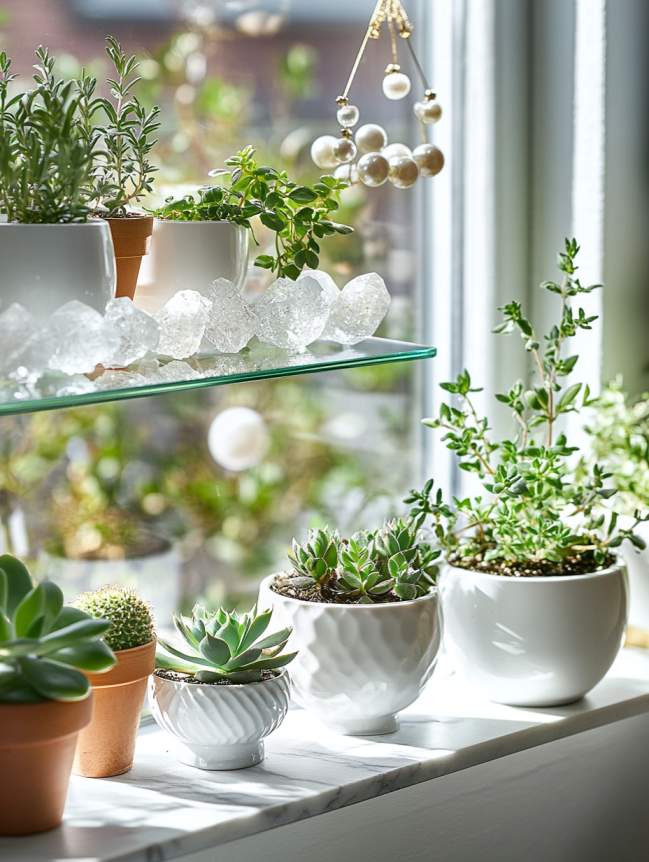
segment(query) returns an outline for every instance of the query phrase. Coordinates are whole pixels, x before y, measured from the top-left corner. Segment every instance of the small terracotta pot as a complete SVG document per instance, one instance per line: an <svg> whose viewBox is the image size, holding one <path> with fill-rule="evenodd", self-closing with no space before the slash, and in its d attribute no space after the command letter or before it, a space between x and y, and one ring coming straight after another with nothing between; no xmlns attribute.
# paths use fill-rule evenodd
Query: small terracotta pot
<svg viewBox="0 0 649 862"><path fill-rule="evenodd" d="M150 239L153 232L154 218L147 216L126 216L128 217L106 219L111 230L116 259L117 277L116 297L126 297L132 300L135 294L142 258L149 250Z"/></svg>
<svg viewBox="0 0 649 862"><path fill-rule="evenodd" d="M117 664L105 674L86 674L93 687L94 705L91 723L79 734L73 769L76 774L93 778L108 777L123 774L132 768L136 737L147 688L147 679L154 669L155 661L156 641L141 646L116 652Z"/></svg>
<svg viewBox="0 0 649 862"><path fill-rule="evenodd" d="M26 835L50 830L59 825L62 819L78 732L90 722L92 711L92 696L78 702L47 701L35 704L0 704L0 836Z"/></svg>

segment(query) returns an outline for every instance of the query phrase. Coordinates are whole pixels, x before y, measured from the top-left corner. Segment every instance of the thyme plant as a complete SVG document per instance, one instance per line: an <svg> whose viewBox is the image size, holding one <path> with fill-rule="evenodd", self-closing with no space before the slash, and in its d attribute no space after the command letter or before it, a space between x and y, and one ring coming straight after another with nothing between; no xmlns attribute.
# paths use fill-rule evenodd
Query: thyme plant
<svg viewBox="0 0 649 862"><path fill-rule="evenodd" d="M252 220L258 217L260 222L275 234L275 253L258 255L255 262L257 266L272 271L276 276L296 279L305 267L315 269L319 266L320 240L336 234L347 235L354 230L350 227L333 221L330 216L339 206L337 195L347 184L330 176L324 176L312 186L300 185L290 180L287 173L268 166L260 166L255 159L255 150L248 146L226 161L226 169L211 172L224 180L222 185L207 186L199 190L196 195L188 195L180 199L170 199L154 213L157 217L180 221L227 221L247 227L255 239Z"/></svg>
<svg viewBox="0 0 649 862"><path fill-rule="evenodd" d="M510 410L514 428L513 437L496 441L487 420L476 409L474 396L479 390L466 369L453 381L441 385L453 400L441 404L438 415L423 423L443 432L446 445L459 459L459 468L476 476L483 490L476 495L447 501L431 481L407 498L413 520L420 525L429 519L437 542L447 559L456 565L511 575L566 575L596 570L613 562L613 551L627 539L640 549L645 543L632 530L649 516L637 511L629 528L620 529L617 513L605 504L616 492L606 484L610 476L597 462L577 473L577 448L571 445L561 427L561 418L594 403L587 385L569 380L580 358L568 349L572 338L581 330L589 331L596 320L574 302L600 285L584 286L577 276L578 244L568 239L558 261L561 280L545 282L541 287L558 298L558 320L544 336L539 335L517 301L502 307L503 322L494 329L497 334L518 333L532 366L533 376L530 386L520 380L495 398Z"/></svg>

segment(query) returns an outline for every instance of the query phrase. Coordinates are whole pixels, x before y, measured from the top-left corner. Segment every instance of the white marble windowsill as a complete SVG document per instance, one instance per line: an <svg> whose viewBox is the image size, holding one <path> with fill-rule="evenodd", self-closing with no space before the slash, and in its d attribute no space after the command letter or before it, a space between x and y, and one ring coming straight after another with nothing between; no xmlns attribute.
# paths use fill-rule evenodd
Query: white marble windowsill
<svg viewBox="0 0 649 862"><path fill-rule="evenodd" d="M283 726L267 741L267 760L259 767L231 773L210 773L179 765L169 751L167 740L156 728L146 728L139 739L134 769L128 774L107 780L73 778L63 828L42 835L19 839L0 839L0 858L17 862L73 861L88 862L168 860L293 823L556 740L649 712L649 652L625 650L605 680L583 702L555 709L508 708L477 700L454 680L438 673L418 702L403 714L399 732L382 737L358 738L338 736L314 725L308 714L298 709L291 710Z"/></svg>

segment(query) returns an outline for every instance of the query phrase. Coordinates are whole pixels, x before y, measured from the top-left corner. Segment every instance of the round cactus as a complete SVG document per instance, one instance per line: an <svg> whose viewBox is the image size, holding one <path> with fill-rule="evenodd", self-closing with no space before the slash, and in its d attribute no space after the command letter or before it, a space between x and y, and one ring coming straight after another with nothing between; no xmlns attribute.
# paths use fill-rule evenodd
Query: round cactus
<svg viewBox="0 0 649 862"><path fill-rule="evenodd" d="M155 638L154 623L150 606L139 596L134 591L117 586L107 586L98 590L80 595L75 603L77 607L94 618L108 619L112 625L103 637L109 647L115 651L131 649L151 642Z"/></svg>

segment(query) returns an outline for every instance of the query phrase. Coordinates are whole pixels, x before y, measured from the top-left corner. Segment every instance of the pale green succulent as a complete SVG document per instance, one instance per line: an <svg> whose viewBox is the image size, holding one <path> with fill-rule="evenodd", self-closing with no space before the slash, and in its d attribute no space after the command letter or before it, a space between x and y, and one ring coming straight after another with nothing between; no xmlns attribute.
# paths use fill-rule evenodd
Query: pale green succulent
<svg viewBox="0 0 649 862"><path fill-rule="evenodd" d="M191 675L200 682L211 683L226 681L233 683L249 683L262 681L266 673L285 667L295 658L297 652L281 654L293 629L285 628L263 637L271 621L272 609L258 614L255 606L249 613L240 614L222 609L210 614L198 604L193 611L191 620L178 615L173 618L174 624L183 642L181 649L166 640L158 639L159 648L156 655L156 663L158 668Z"/></svg>
<svg viewBox="0 0 649 862"><path fill-rule="evenodd" d="M151 610L148 604L134 591L117 586L106 586L96 591L85 593L77 598L75 605L93 618L103 618L110 621L110 628L103 638L110 648L116 651L134 648L150 643L155 637L154 623Z"/></svg>
<svg viewBox="0 0 649 862"><path fill-rule="evenodd" d="M350 597L358 598L361 603L371 603L376 599L384 596L393 589L394 581L389 575L380 571L373 557L373 538L371 534L360 532L351 537L350 541L342 544L340 552L340 561L337 585L338 590Z"/></svg>
<svg viewBox="0 0 649 862"><path fill-rule="evenodd" d="M288 555L293 567L294 574L291 578L292 585L302 588L312 586L322 587L336 577L336 571L339 559L340 538L337 533L331 531L327 526L321 529L309 531L307 542L302 546L294 538Z"/></svg>
<svg viewBox="0 0 649 862"><path fill-rule="evenodd" d="M373 540L373 558L377 567L383 576L392 580L392 591L399 599L410 600L427 594L435 582L438 571L436 563L442 552L419 540L417 524L412 520L395 519L386 523L381 530L376 533Z"/></svg>

